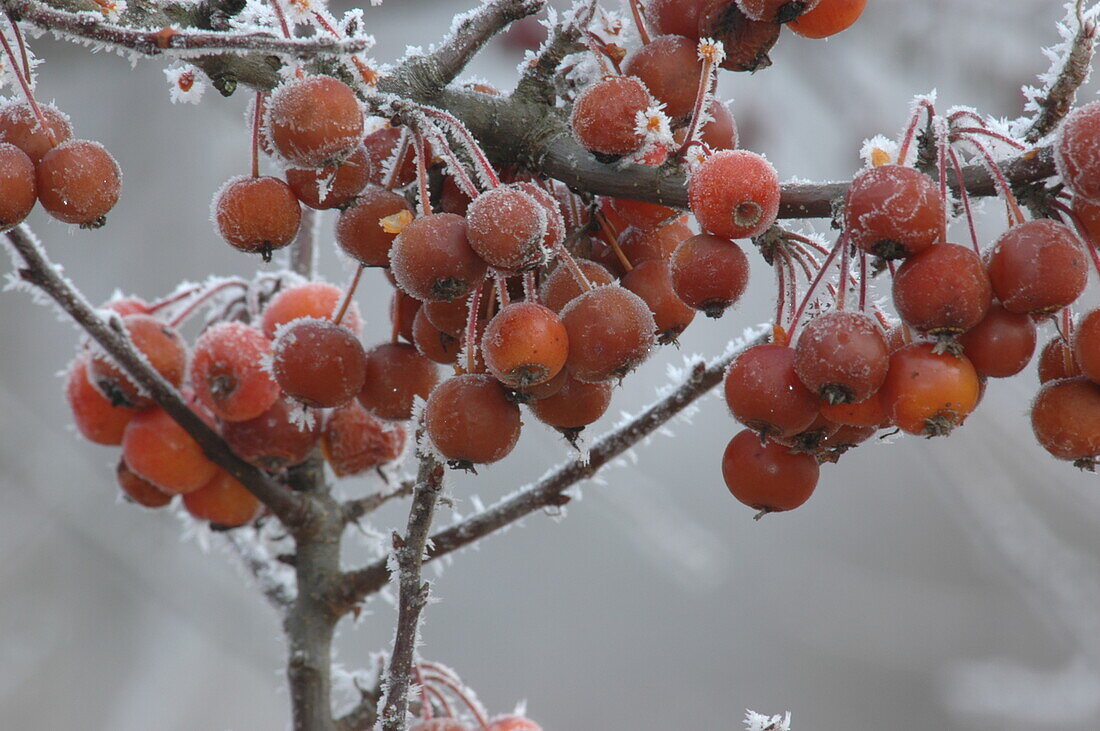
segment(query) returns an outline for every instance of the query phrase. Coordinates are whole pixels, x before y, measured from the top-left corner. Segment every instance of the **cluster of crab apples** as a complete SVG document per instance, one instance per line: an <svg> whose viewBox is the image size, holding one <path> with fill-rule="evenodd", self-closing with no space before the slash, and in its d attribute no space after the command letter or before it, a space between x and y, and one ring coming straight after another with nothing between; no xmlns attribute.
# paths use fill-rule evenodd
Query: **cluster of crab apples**
<svg viewBox="0 0 1100 731"><path fill-rule="evenodd" d="M509 455L520 437L523 410L572 439L607 411L615 387L660 345L674 342L699 312L718 318L740 299L748 283L748 259L736 239L752 239L777 272L776 319L771 342L748 348L733 361L725 377L725 401L745 430L731 440L721 464L732 495L763 513L792 509L808 499L817 482L819 466L886 428L928 436L948 434L976 407L986 380L1022 371L1035 351L1038 323L1055 318L1061 329L1040 360L1049 377L1032 412L1037 438L1053 455L1088 467L1100 449L1100 319L1091 313L1074 329L1071 308L1087 286L1100 184L1100 106L1086 106L1065 120L1057 149L1060 175L1075 195L1065 210L1078 232L1055 217L1026 220L1006 182L1002 184L1011 224L988 250L946 242L948 214L944 161L936 179L906 162L915 120L897 158L882 156L853 179L839 218L841 233L832 247L776 227L781 192L777 173L764 157L738 148L734 119L712 96L716 70L745 50L743 36L699 40L702 24L676 34L666 7L722 6L726 15L771 25L828 12L840 30L857 17L862 3L673 3L633 4L644 44L629 53L596 39L591 48L608 72L563 94L572 107L568 122L578 143L599 158L651 165L686 163L689 210L615 197L590 198L521 170L494 167L469 131L447 112L426 106L371 129L353 87L331 76L300 74L256 99L252 117L253 175L232 179L213 198L214 223L227 244L266 257L296 240L303 206L338 210L335 243L360 266L348 289L275 277L273 288L223 282L150 304L127 300L111 303L137 350L209 420L241 457L271 472L303 462L318 443L337 475L354 474L398 457L421 398L423 438L455 468L496 462ZM239 525L257 515L256 501L204 457L185 432L136 388L106 354L89 349L78 356L67 387L77 423L89 439L123 445L123 488L145 505L182 493L188 510L219 525ZM393 285L391 341L364 348L353 295L364 267L384 267ZM952 139L984 151L982 135L1016 144L980 121L954 125L938 151L940 160L956 160ZM174 328L208 299L221 307L189 350ZM875 305L867 291L875 269L889 272L898 325ZM282 176L259 175L260 150L285 171ZM238 301L212 295L240 285ZM139 479L155 489L135 496ZM647 22L665 34L649 38ZM482 85L466 93L496 94ZM808 285L799 297L797 273Z"/></svg>

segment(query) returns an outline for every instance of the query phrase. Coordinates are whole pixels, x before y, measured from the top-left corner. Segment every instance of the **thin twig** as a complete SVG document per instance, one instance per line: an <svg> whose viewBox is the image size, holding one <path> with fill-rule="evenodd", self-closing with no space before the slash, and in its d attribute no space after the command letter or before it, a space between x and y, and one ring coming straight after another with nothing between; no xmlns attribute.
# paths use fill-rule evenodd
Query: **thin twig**
<svg viewBox="0 0 1100 731"><path fill-rule="evenodd" d="M596 0L588 0L562 16L561 21L555 26L548 41L544 43L532 64L526 69L518 82L513 95L532 102L552 103L554 94L553 76L556 70L566 56L587 49L584 41L585 31L593 18L596 7Z"/></svg>
<svg viewBox="0 0 1100 731"><path fill-rule="evenodd" d="M1065 62L1056 79L1046 90L1042 97L1036 100L1041 109L1023 137L1027 142L1034 143L1048 135L1071 110L1076 97L1076 92L1089 76L1094 50L1097 27L1096 23L1083 17L1082 12L1083 0L1077 0L1075 9L1078 26L1070 51L1065 57Z"/></svg>
<svg viewBox="0 0 1100 731"><path fill-rule="evenodd" d="M345 522L350 523L357 521L364 516L373 512L391 500L411 495L416 484L414 480L408 479L401 482L390 490L376 492L360 498L347 501L342 506Z"/></svg>

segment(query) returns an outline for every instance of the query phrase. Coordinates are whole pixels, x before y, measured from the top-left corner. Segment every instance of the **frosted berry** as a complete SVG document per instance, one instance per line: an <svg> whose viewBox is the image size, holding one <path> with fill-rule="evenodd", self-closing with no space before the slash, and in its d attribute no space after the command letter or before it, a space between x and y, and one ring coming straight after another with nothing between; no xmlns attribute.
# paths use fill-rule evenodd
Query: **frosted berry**
<svg viewBox="0 0 1100 731"><path fill-rule="evenodd" d="M135 415L125 429L122 442L122 457L133 472L152 483L161 490L173 494L185 494L199 489L214 476L218 470L217 466L206 457L198 443L160 407L145 409Z"/></svg>
<svg viewBox="0 0 1100 731"><path fill-rule="evenodd" d="M847 191L844 212L844 227L852 245L884 259L896 259L911 256L927 248L943 237L944 202L935 181L918 170L901 165L888 164L867 169L856 175Z"/></svg>
<svg viewBox="0 0 1100 731"><path fill-rule="evenodd" d="M48 127L53 132L54 142L50 142L50 137L27 102L10 102L0 108L0 141L10 143L21 149L36 165L55 143L59 144L72 138L72 127L68 117L53 105L39 105Z"/></svg>
<svg viewBox="0 0 1100 731"><path fill-rule="evenodd" d="M121 189L121 172L115 160L105 148L97 142L71 139L54 147L42 156L36 167L36 183L39 200L49 214L61 221L86 227L96 227L102 225L104 218L118 200Z"/></svg>
<svg viewBox="0 0 1100 731"><path fill-rule="evenodd" d="M299 201L310 208L322 210L345 206L367 185L371 177L371 161L365 147L360 145L348 158L334 166L317 169L311 168L291 168L286 171L287 183Z"/></svg>
<svg viewBox="0 0 1100 731"><path fill-rule="evenodd" d="M1036 326L1031 316L1007 311L999 302L994 301L982 321L958 337L958 342L980 376L1002 378L1017 374L1029 363L1036 347L1037 335Z"/></svg>
<svg viewBox="0 0 1100 731"><path fill-rule="evenodd" d="M647 305L640 297L625 288L614 286L605 286L590 290L573 299L560 313L568 335L569 350L567 364L574 377L580 380L594 382L623 377L647 358L654 343L656 325Z"/></svg>
<svg viewBox="0 0 1100 731"><path fill-rule="evenodd" d="M518 440L521 426L519 407L509 399L503 386L493 376L478 374L466 374L451 378L438 385L429 397L423 416L429 438L438 451L458 466L493 463L502 459L510 453Z"/></svg>
<svg viewBox="0 0 1100 731"><path fill-rule="evenodd" d="M269 471L276 471L304 462L318 443L321 427L318 419L313 419L311 424L292 417L302 411L303 407L285 397L280 397L261 415L251 420L239 422L223 422L220 426L220 433L236 454L247 462Z"/></svg>
<svg viewBox="0 0 1100 731"><path fill-rule="evenodd" d="M566 305L585 291L577 280L571 267L561 262L541 281L539 292L540 301L547 307L560 313ZM585 259L575 259L579 268L591 284L597 287L611 284L615 279L607 269L595 262Z"/></svg>
<svg viewBox="0 0 1100 731"><path fill-rule="evenodd" d="M1100 385L1084 377L1047 382L1041 389L1032 406L1031 419L1033 430L1038 441L1053 456L1066 460L1082 460L1082 466L1090 466L1100 454Z"/></svg>
<svg viewBox="0 0 1100 731"><path fill-rule="evenodd" d="M726 401L734 418L763 437L791 437L803 431L813 423L819 412L819 397L802 383L794 368L795 353L792 348L777 344L761 344L746 349L732 362L724 377L724 392Z"/></svg>
<svg viewBox="0 0 1100 731"><path fill-rule="evenodd" d="M417 218L404 228L394 241L390 253L390 267L399 287L408 294L423 301L449 301L464 297L476 286L480 284L487 271L487 263L471 248L467 235L467 225L465 219L454 214L438 213Z"/></svg>
<svg viewBox="0 0 1100 731"><path fill-rule="evenodd" d="M628 55L622 67L625 74L639 78L656 100L664 104L666 114L672 118L689 117L693 107L702 64L698 57L695 40L681 36L671 35L662 35L643 45Z"/></svg>
<svg viewBox="0 0 1100 731"><path fill-rule="evenodd" d="M368 413L356 399L332 411L326 420L321 439L322 453L336 475L342 477L358 474L397 459L404 449L406 438L405 428L399 424L381 420Z"/></svg>
<svg viewBox="0 0 1100 731"><path fill-rule="evenodd" d="M807 501L815 489L819 475L819 465L811 454L791 452L789 448L769 441L762 443L760 437L750 430L742 430L728 444L722 457L722 473L728 489L735 498L746 505L763 513L780 512L795 509Z"/></svg>
<svg viewBox="0 0 1100 731"><path fill-rule="evenodd" d="M270 341L259 331L239 322L221 322L204 331L194 345L190 367L190 380L196 398L218 418L228 421L246 421L259 416L270 408L280 394L280 389L264 366L272 353Z"/></svg>
<svg viewBox="0 0 1100 731"><path fill-rule="evenodd" d="M723 0L708 1L700 13L697 34L704 38L712 38L724 43L725 57L719 67L733 71L757 71L771 65L769 53L780 36L781 26L775 22L753 20L746 15L735 2Z"/></svg>
<svg viewBox="0 0 1100 731"><path fill-rule="evenodd" d="M534 267L541 263L542 255L540 245L546 235L547 215L542 205L518 187L501 186L482 193L469 205L466 215L468 241L474 251L491 266L506 271L517 271Z"/></svg>
<svg viewBox="0 0 1100 731"><path fill-rule="evenodd" d="M509 715L495 718L490 721L486 731L542 731L542 727L530 719L519 716Z"/></svg>
<svg viewBox="0 0 1100 731"><path fill-rule="evenodd" d="M532 386L550 380L564 367L569 349L568 337L562 320L550 309L532 302L514 302L505 307L489 321L481 341L484 360L489 372L508 387L517 388Z"/></svg>
<svg viewBox="0 0 1100 731"><path fill-rule="evenodd" d="M645 17L649 24L663 34L674 34L684 36L695 40L699 39L699 31L700 15L706 6L711 5L710 0L644 0Z"/></svg>
<svg viewBox="0 0 1100 731"><path fill-rule="evenodd" d="M889 366L889 351L881 330L873 318L863 313L844 311L831 311L814 318L803 328L795 347L794 369L804 385L829 404L861 402L873 395L882 384Z"/></svg>
<svg viewBox="0 0 1100 731"><path fill-rule="evenodd" d="M1100 309L1094 309L1084 315L1073 333L1072 342L1073 353L1076 361L1084 375L1095 382L1100 382Z"/></svg>
<svg viewBox="0 0 1100 731"><path fill-rule="evenodd" d="M644 300L652 313L656 326L657 341L661 344L673 343L694 319L695 311L681 300L674 290L669 264L666 260L648 260L638 264L624 276L621 282L623 287L632 291Z"/></svg>
<svg viewBox="0 0 1100 731"><path fill-rule="evenodd" d="M414 346L401 343L384 343L373 348L367 353L366 366L366 375L362 389L358 395L359 402L370 412L380 418L397 421L411 419L415 397L426 400L440 379L437 366L418 352Z"/></svg>
<svg viewBox="0 0 1100 731"><path fill-rule="evenodd" d="M533 414L542 422L565 432L574 435L603 416L611 402L613 386L610 382L586 383L567 376L556 393L530 401L529 406Z"/></svg>
<svg viewBox="0 0 1100 731"><path fill-rule="evenodd" d="M123 318L122 323L133 345L144 357L151 366L173 386L180 386L186 371L187 363L187 352L185 344L177 331L152 315L134 314ZM153 404L152 399L143 393L124 370L105 354L96 352L89 365L89 377L96 386L112 403L133 408L145 408Z"/></svg>
<svg viewBox="0 0 1100 731"><path fill-rule="evenodd" d="M301 219L301 207L289 186L277 177L241 177L232 178L215 195L212 204L214 222L220 236L233 247L248 253L259 253L266 259L270 258L271 252L289 245L298 233Z"/></svg>
<svg viewBox="0 0 1100 731"><path fill-rule="evenodd" d="M979 323L986 314L992 301L992 288L981 259L969 248L960 245L940 243L930 247L908 258L897 270L893 283L893 300L898 313L904 322L918 331L935 335L963 333Z"/></svg>
<svg viewBox="0 0 1100 731"><path fill-rule="evenodd" d="M973 366L966 357L936 352L933 343L919 342L904 347L891 354L889 370L880 392L892 422L903 431L911 434L937 436L948 434L965 419L977 404L980 389L979 378Z"/></svg>
<svg viewBox="0 0 1100 731"><path fill-rule="evenodd" d="M163 491L153 484L131 471L124 459L120 459L116 468L116 479L127 500L148 508L157 508L165 506L171 502L173 495Z"/></svg>
<svg viewBox="0 0 1100 731"><path fill-rule="evenodd" d="M751 152L739 150L723 150L715 153L702 162L692 174L689 183L689 199L691 210L702 228L709 233L731 239L757 236L765 231L775 222L778 212L780 193L778 176L773 166L763 157Z"/></svg>
<svg viewBox="0 0 1100 731"><path fill-rule="evenodd" d="M371 161L371 183L380 186L385 186L392 180L394 187L402 187L416 180L415 154L412 144L407 145L405 154L397 165L397 175L390 177L391 165L397 152L404 129L386 126L367 134L363 142Z"/></svg>
<svg viewBox="0 0 1100 731"><path fill-rule="evenodd" d="M719 317L742 296L748 283L749 271L748 259L741 248L731 240L703 233L689 238L682 242L673 253L670 262L672 283L677 296L689 306L702 311L709 317Z"/></svg>
<svg viewBox="0 0 1100 731"><path fill-rule="evenodd" d="M454 335L441 331L433 325L427 315L426 308L422 307L417 312L413 320L412 341L418 352L433 362L445 365L452 365L456 363L463 346L462 340Z"/></svg>
<svg viewBox="0 0 1100 731"><path fill-rule="evenodd" d="M363 136L363 115L354 92L347 84L329 76L311 76L293 80L278 88L271 96L268 114L268 132L276 151L293 165L304 167L322 167L340 162L354 150Z"/></svg>
<svg viewBox="0 0 1100 731"><path fill-rule="evenodd" d="M1013 226L1000 236L986 256L989 276L995 294L1007 310L1019 313L1046 314L1072 304L1083 292L1088 280L1088 260L1081 243L1072 230L1063 224L1049 219L1037 219Z"/></svg>
<svg viewBox="0 0 1100 731"><path fill-rule="evenodd" d="M66 377L65 394L75 425L83 437L97 444L110 445L117 445L121 443L123 431L135 413L132 409L116 406L93 385L89 379L87 367L91 357L86 353L82 353L76 357L70 366Z"/></svg>
<svg viewBox="0 0 1100 731"><path fill-rule="evenodd" d="M808 38L821 39L837 34L854 24L865 9L868 0L820 0L816 7L808 10L787 25L797 35Z"/></svg>
<svg viewBox="0 0 1100 731"><path fill-rule="evenodd" d="M1072 111L1061 124L1055 146L1055 160L1058 172L1066 184L1076 195L1100 204L1100 103L1092 102Z"/></svg>
<svg viewBox="0 0 1100 731"><path fill-rule="evenodd" d="M1046 383L1050 381L1083 375L1080 366L1077 362L1071 345L1064 340L1061 335L1057 335L1044 346L1038 361L1038 376L1041 383Z"/></svg>
<svg viewBox="0 0 1100 731"><path fill-rule="evenodd" d="M277 330L282 325L303 317L332 320L339 309L345 294L340 288L329 283L315 281L289 287L278 292L268 303L262 312L261 321L261 330L268 338L274 338ZM361 332L362 323L357 304L353 301L341 321L341 325L347 328L357 335Z"/></svg>
<svg viewBox="0 0 1100 731"><path fill-rule="evenodd" d="M248 524L260 514L262 506L258 499L230 474L222 469L218 469L216 475L198 490L183 495L183 505L190 515L199 520L205 520L220 528L233 528Z"/></svg>
<svg viewBox="0 0 1100 731"><path fill-rule="evenodd" d="M366 371L364 349L351 330L326 320L303 318L294 321L279 330L272 349L273 366L272 370L276 381L286 394L311 407L334 407L342 405L355 397L363 385Z"/></svg>
<svg viewBox="0 0 1100 731"><path fill-rule="evenodd" d="M391 223L401 214L407 214L411 221L412 212L406 199L402 196L374 185L364 188L348 208L342 211L336 225L336 241L344 252L366 266L388 267L390 250L399 231Z"/></svg>
<svg viewBox="0 0 1100 731"><path fill-rule="evenodd" d="M633 266L649 260L658 260L667 261L675 250L683 241L692 236L692 232L683 219L670 221L649 229L628 228L619 237L620 245L624 255Z"/></svg>
<svg viewBox="0 0 1100 731"><path fill-rule="evenodd" d="M33 208L37 197L37 188L35 166L28 156L19 148L9 143L0 143L0 230L9 228L23 221Z"/></svg>
<svg viewBox="0 0 1100 731"><path fill-rule="evenodd" d="M603 79L586 87L576 99L571 116L571 125L575 136L582 146L589 151L610 155L622 155L634 152L641 148L645 136L637 127L636 117L654 105L653 99L643 83L635 77L617 76Z"/></svg>

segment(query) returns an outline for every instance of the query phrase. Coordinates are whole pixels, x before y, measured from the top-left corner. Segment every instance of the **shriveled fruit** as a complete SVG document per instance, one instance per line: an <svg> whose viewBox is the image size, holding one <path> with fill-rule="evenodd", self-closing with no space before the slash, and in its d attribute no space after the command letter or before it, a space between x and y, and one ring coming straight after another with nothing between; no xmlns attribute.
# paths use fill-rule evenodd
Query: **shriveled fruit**
<svg viewBox="0 0 1100 731"><path fill-rule="evenodd" d="M817 6L819 0L735 0L738 7L750 18L757 21L780 23L787 23L799 17L804 13L813 9Z"/></svg>
<svg viewBox="0 0 1100 731"><path fill-rule="evenodd" d="M770 441L763 442L755 432L746 429L738 433L728 444L722 458L723 477L731 494L742 503L763 513L780 512L794 509L805 503L813 493L819 477L818 463L811 454L792 452L786 447Z"/></svg>
<svg viewBox="0 0 1100 731"><path fill-rule="evenodd" d="M367 352L366 363L366 376L358 398L361 404L374 415L387 420L406 420L412 417L414 398L427 399L439 380L438 366L417 352L414 346L401 343L386 343L376 346Z"/></svg>
<svg viewBox="0 0 1100 731"><path fill-rule="evenodd" d="M720 150L704 160L692 173L689 183L689 199L691 210L702 228L709 233L731 239L757 236L767 230L776 221L780 195L778 176L773 166L762 156L744 150Z"/></svg>
<svg viewBox="0 0 1100 731"><path fill-rule="evenodd" d="M819 398L802 384L794 368L795 353L792 348L777 344L763 344L750 347L741 353L731 364L725 375L724 388L725 399L735 419L762 436L790 437L804 430L812 424L819 411Z"/></svg>
<svg viewBox="0 0 1100 731"><path fill-rule="evenodd" d="M795 347L794 369L804 385L830 404L862 402L876 392L882 384L889 366L889 351L881 330L872 317L863 313L846 311L831 311L816 317L803 328Z"/></svg>
<svg viewBox="0 0 1100 731"><path fill-rule="evenodd" d="M356 399L332 411L326 420L321 439L322 454L338 477L354 475L397 459L404 449L406 437L403 425L379 419L367 412Z"/></svg>
<svg viewBox="0 0 1100 731"><path fill-rule="evenodd" d="M883 401L892 422L903 431L911 434L937 436L948 434L968 416L978 402L980 386L978 375L968 358L947 353L937 353L933 344L919 341L895 351L890 358L890 367L881 390Z"/></svg>
<svg viewBox="0 0 1100 731"><path fill-rule="evenodd" d="M898 313L906 324L918 331L934 335L962 333L977 325L986 314L992 301L992 288L981 259L969 248L954 244L939 243L909 257L897 270L893 283L893 300Z"/></svg>
<svg viewBox="0 0 1100 731"><path fill-rule="evenodd" d="M1082 376L1047 383L1041 389L1032 405L1031 414L1032 427L1038 441L1049 453L1062 460L1081 460L1081 465L1091 467L1100 452L1100 385Z"/></svg>
<svg viewBox="0 0 1100 731"><path fill-rule="evenodd" d="M289 323L278 331L272 349L272 371L278 384L286 394L311 407L336 407L344 404L356 396L363 385L366 373L365 355L362 345L349 329L326 320L303 318Z"/></svg>
<svg viewBox="0 0 1100 731"><path fill-rule="evenodd" d="M567 365L574 377L582 381L594 382L623 377L647 358L654 343L656 325L647 305L640 297L625 288L614 286L605 286L590 290L573 299L560 313L567 332L569 347Z"/></svg>
<svg viewBox="0 0 1100 731"><path fill-rule="evenodd" d="M741 248L731 240L705 233L690 237L682 242L673 253L670 263L672 282L676 294L689 306L702 311L709 317L719 317L731 306L739 300L747 285L749 273L749 262Z"/></svg>
<svg viewBox="0 0 1100 731"><path fill-rule="evenodd" d="M488 265L470 246L465 218L452 214L440 213L426 215L412 221L394 240L390 253L390 267L398 286L408 294L423 301L450 301L464 297L483 280Z"/></svg>
<svg viewBox="0 0 1100 731"><path fill-rule="evenodd" d="M564 367L569 350L569 340L564 323L552 310L533 302L520 301L507 305L489 321L481 341L483 358L490 373L507 386L517 388L532 386L550 380Z"/></svg>
<svg viewBox="0 0 1100 731"><path fill-rule="evenodd" d="M224 470L219 468L214 476L198 490L183 495L183 505L190 515L199 520L205 520L216 526L223 528L233 528L248 524L258 516L262 506L258 499L235 478Z"/></svg>
<svg viewBox="0 0 1100 731"><path fill-rule="evenodd" d="M270 258L271 252L289 245L297 234L301 220L301 206L289 186L279 178L239 176L230 180L215 194L212 204L213 217L219 235L233 247L248 253L259 253L266 258Z"/></svg>
<svg viewBox="0 0 1100 731"><path fill-rule="evenodd" d="M1046 314L1072 304L1083 292L1088 280L1088 265L1087 256L1079 240L1069 227L1049 219L1037 219L1013 226L1000 236L986 255L989 276L994 292L1005 308L1011 312L1035 314Z"/></svg>
<svg viewBox="0 0 1100 731"><path fill-rule="evenodd" d="M467 374L450 378L439 385L430 395L425 410L424 419L428 435L435 447L449 460L463 466L492 463L501 460L511 452L519 438L521 424L519 407L509 399L503 386L492 376L480 374Z"/></svg>
<svg viewBox="0 0 1100 731"><path fill-rule="evenodd" d="M847 191L844 212L844 227L851 243L867 252L885 259L895 259L909 257L927 248L943 237L944 201L935 182L928 176L913 168L895 164L888 164L866 169L856 175Z"/></svg>
<svg viewBox="0 0 1100 731"><path fill-rule="evenodd" d="M86 227L101 226L104 218L117 202L121 191L121 170L111 154L98 142L70 139L50 149L36 164L36 185L39 201L49 214L61 221Z"/></svg>
<svg viewBox="0 0 1100 731"><path fill-rule="evenodd" d="M221 419L229 421L244 421L257 417L268 409L280 395L279 387L264 366L264 362L271 357L271 345L268 339L257 330L239 322L220 322L207 329L195 343L190 366L190 380L197 399Z"/></svg>
<svg viewBox="0 0 1100 731"><path fill-rule="evenodd" d="M724 0L712 0L705 4L699 16L697 37L712 38L723 43L726 56L719 66L727 70L754 72L770 66L772 62L768 55L780 36L781 26L775 22L753 20L746 15L735 2Z"/></svg>
<svg viewBox="0 0 1100 731"><path fill-rule="evenodd" d="M321 167L337 163L349 155L359 143L363 133L363 115L354 92L348 85L332 77L317 75L294 79L276 89L270 98L268 114L268 133L277 152L292 164L303 167Z"/></svg>
<svg viewBox="0 0 1100 731"><path fill-rule="evenodd" d="M122 443L122 457L133 472L167 493L182 494L198 490L211 479L218 470L217 466L206 457L198 443L161 408L155 407L137 413L131 420L124 431Z"/></svg>

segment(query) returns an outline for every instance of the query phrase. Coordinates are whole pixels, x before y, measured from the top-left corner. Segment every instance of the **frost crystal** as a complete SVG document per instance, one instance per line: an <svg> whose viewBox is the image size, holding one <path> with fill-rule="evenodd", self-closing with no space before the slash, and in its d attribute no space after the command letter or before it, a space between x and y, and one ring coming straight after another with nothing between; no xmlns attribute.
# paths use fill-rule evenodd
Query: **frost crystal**
<svg viewBox="0 0 1100 731"><path fill-rule="evenodd" d="M757 713L751 710L746 710L746 714L744 722L746 727L746 731L790 731L791 715L789 711L782 715L769 716Z"/></svg>

